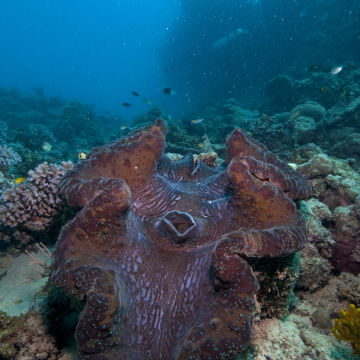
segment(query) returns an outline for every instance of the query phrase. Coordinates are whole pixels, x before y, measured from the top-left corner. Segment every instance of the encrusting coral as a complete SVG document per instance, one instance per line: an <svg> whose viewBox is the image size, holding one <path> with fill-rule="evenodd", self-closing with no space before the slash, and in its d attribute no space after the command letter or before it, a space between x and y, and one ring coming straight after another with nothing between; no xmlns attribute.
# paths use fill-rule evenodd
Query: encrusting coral
<svg viewBox="0 0 360 360"><path fill-rule="evenodd" d="M305 179L260 144L245 136L241 130L235 129L227 141L227 165L212 169L199 160L196 166L191 154L178 161L172 161L164 155L165 125L158 119L153 125L136 130L127 137L95 149L63 177L60 183L61 191L70 206L83 206L82 210L63 229L54 251L52 270L52 280L67 292L87 301L79 319L76 334L80 359L209 359L222 359L232 356L246 348L250 343L254 308L254 296L259 288L259 283L247 259L275 258L291 254L304 247L307 239L304 222L293 200L310 196L310 187Z"/></svg>
<svg viewBox="0 0 360 360"><path fill-rule="evenodd" d="M332 331L335 336L338 340L344 340L349 342L353 346L354 350L354 354L360 354L360 308L356 308L354 304L350 304L348 310L340 310L340 319L335 319L335 323Z"/></svg>
<svg viewBox="0 0 360 360"><path fill-rule="evenodd" d="M27 180L4 192L0 197L0 222L4 225L13 228L22 225L31 230L42 230L46 228L58 211L62 203L58 188L58 184L61 178L72 166L72 162L64 162L60 165L54 164L49 164L45 162L37 166L36 170L29 170Z"/></svg>

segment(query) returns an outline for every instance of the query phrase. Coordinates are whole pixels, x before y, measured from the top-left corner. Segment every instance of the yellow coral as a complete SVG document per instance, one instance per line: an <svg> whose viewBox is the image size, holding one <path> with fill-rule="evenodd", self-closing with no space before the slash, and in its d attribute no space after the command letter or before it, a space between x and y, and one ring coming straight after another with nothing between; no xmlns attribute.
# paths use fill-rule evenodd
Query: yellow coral
<svg viewBox="0 0 360 360"><path fill-rule="evenodd" d="M360 354L360 308L356 308L352 303L347 311L342 309L340 312L340 319L335 319L335 323L332 329L332 332L338 340L344 340L350 342L354 349L354 354Z"/></svg>

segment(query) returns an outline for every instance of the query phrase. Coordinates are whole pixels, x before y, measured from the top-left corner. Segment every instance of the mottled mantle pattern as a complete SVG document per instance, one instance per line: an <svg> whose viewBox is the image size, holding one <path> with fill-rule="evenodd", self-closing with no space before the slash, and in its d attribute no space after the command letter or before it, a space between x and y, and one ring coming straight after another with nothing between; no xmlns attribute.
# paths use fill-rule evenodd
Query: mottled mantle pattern
<svg viewBox="0 0 360 360"><path fill-rule="evenodd" d="M74 219L63 228L54 253L52 278L58 286L86 301L76 331L80 359L221 359L236 354L248 346L251 336L254 296L260 286L246 260L247 257L275 257L291 253L302 248L306 241L304 222L292 199L308 197L310 189L306 180L272 154L263 146L246 137L240 130L235 130L227 141L227 167L212 169L200 162L195 166L191 154L180 161L173 162L163 155L165 136L165 126L159 119L154 124L131 133L128 137L93 150L88 159L76 165L61 181L61 191L70 205L83 207Z"/></svg>

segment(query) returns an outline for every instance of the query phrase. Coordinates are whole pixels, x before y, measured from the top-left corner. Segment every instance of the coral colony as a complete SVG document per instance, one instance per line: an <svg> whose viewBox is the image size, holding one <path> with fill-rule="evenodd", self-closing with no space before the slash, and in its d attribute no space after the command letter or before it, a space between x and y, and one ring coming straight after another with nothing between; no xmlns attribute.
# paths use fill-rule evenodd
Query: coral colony
<svg viewBox="0 0 360 360"><path fill-rule="evenodd" d="M63 202L59 195L58 183L60 179L72 166L72 162L64 162L60 165L50 164L44 162L37 167L34 171L30 170L28 174L27 181L2 193L0 199L0 221L5 225L13 228L23 224L27 229L37 230L44 230L57 214L59 208Z"/></svg>

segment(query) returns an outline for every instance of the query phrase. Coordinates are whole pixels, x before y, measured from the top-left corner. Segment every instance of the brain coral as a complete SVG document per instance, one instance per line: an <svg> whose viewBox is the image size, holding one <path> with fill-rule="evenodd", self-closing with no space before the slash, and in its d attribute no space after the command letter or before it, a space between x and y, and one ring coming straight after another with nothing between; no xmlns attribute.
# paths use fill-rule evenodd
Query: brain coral
<svg viewBox="0 0 360 360"><path fill-rule="evenodd" d="M126 138L92 150L88 159L78 164L63 177L60 183L61 190L70 205L83 207L74 219L64 227L55 249L52 278L56 284L86 302L75 331L80 359L222 359L242 351L250 343L254 300L259 284L246 259L250 257L275 257L291 253L303 247L306 241L305 227L300 214L292 200L308 196L310 189L305 179L272 154L263 146L246 137L240 130L235 130L227 141L227 167L211 169L199 161L195 167L192 155L175 162L164 156L165 128L160 119L152 125L135 131Z"/></svg>

